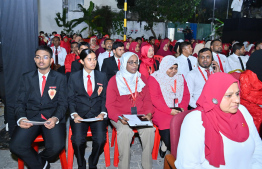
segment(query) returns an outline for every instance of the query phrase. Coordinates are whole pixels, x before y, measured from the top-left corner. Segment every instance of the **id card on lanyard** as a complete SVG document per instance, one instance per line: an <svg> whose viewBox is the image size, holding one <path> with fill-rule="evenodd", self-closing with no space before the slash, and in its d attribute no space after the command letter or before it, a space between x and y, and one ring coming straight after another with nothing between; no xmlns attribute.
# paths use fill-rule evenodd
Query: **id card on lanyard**
<svg viewBox="0 0 262 169"><path fill-rule="evenodd" d="M175 93L176 96L176 91L177 81L175 78L174 84L174 88L171 86L172 91ZM175 97L174 100L174 107L178 107L178 98Z"/></svg>
<svg viewBox="0 0 262 169"><path fill-rule="evenodd" d="M137 89L138 81L138 77L136 77L136 79L135 92L133 95L132 91L129 86L125 78L123 77L124 80L131 94L131 95L133 102L133 107L131 107L131 114L137 114L136 100L137 94Z"/></svg>

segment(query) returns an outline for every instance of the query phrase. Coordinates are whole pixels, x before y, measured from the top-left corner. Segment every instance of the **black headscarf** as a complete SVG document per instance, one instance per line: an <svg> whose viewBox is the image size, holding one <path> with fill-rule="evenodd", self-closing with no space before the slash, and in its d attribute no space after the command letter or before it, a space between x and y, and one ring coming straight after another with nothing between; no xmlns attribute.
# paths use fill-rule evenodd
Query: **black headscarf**
<svg viewBox="0 0 262 169"><path fill-rule="evenodd" d="M246 65L246 69L249 70L250 70L255 73L260 81L262 82L262 50L258 50L254 52L253 52L250 57Z"/></svg>

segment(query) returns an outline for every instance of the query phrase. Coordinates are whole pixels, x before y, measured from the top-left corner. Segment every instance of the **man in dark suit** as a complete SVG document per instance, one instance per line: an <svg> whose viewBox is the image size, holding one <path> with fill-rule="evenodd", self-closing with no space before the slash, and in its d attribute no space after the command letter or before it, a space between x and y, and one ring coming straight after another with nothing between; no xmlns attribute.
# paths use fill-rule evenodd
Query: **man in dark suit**
<svg viewBox="0 0 262 169"><path fill-rule="evenodd" d="M71 139L78 165L78 169L86 169L86 161L84 157L85 153L86 141L86 136L89 126L92 133L92 138L93 142L92 147L92 152L88 159L89 169L96 169L100 154L102 153L103 149L106 139L107 116L105 104L106 100L106 95L107 81L106 74L95 69L97 62L95 53L89 49L84 49L80 55L80 61L83 66L82 70L72 73L71 74L68 83L68 95L69 109L71 117L70 123L72 131L72 135ZM100 121L88 122L81 122L82 119L95 118L100 118Z"/></svg>
<svg viewBox="0 0 262 169"><path fill-rule="evenodd" d="M26 163L30 169L41 169L50 167L49 162L55 160L63 149L65 145L65 139L66 133L64 116L67 108L66 79L66 77L60 73L50 70L50 66L53 61L51 47L41 46L36 49L34 61L35 60L38 70L26 73L21 77L15 112L17 119L17 125L11 139L10 147L10 151L16 155ZM39 155L31 146L31 145L35 139L41 133L45 142L45 148ZM30 121L44 122L44 125L33 125Z"/></svg>
<svg viewBox="0 0 262 169"><path fill-rule="evenodd" d="M104 60L101 71L106 73L108 81L110 80L110 78L114 76L120 68L121 57L124 52L124 44L121 42L114 42L112 47L114 55L114 57L107 58L105 59Z"/></svg>

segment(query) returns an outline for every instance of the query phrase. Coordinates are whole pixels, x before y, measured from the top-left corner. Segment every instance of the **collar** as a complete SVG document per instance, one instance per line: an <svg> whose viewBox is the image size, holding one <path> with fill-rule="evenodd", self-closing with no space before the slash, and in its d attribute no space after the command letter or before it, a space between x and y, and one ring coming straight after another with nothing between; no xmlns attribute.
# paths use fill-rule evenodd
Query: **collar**
<svg viewBox="0 0 262 169"><path fill-rule="evenodd" d="M89 73L86 72L84 68L83 69L83 76L86 77L89 75L92 77L94 77L94 70L93 70Z"/></svg>
<svg viewBox="0 0 262 169"><path fill-rule="evenodd" d="M236 58L241 57L239 56L234 53L231 55Z"/></svg>
<svg viewBox="0 0 262 169"><path fill-rule="evenodd" d="M199 65L200 68L202 72L205 72L206 69L204 68ZM209 71L212 71L212 69L211 66L208 68L209 69ZM212 65L212 64L211 64Z"/></svg>
<svg viewBox="0 0 262 169"><path fill-rule="evenodd" d="M42 77L43 76L45 75L46 77L47 78L49 74L51 69L50 69L48 73L44 74L40 73L38 68L38 76Z"/></svg>
<svg viewBox="0 0 262 169"><path fill-rule="evenodd" d="M179 56L185 59L189 58L189 56L187 57L184 55L182 54Z"/></svg>

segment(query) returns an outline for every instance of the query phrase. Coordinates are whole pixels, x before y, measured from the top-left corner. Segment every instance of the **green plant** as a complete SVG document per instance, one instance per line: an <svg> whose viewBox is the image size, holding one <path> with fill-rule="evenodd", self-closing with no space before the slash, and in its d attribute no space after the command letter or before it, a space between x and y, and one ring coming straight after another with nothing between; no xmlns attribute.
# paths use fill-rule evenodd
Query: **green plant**
<svg viewBox="0 0 262 169"><path fill-rule="evenodd" d="M59 13L56 13L56 17L54 18L56 22L56 23L59 27L63 27L63 31L65 31L67 35L68 34L73 34L74 30L73 32L73 28L77 25L73 25L73 22L71 21L66 21L66 17L67 9L65 8L64 7L63 12L61 17L61 13L57 12Z"/></svg>

